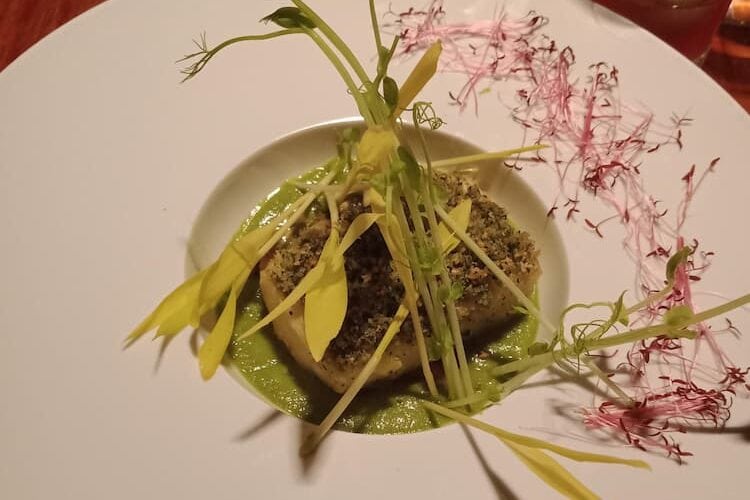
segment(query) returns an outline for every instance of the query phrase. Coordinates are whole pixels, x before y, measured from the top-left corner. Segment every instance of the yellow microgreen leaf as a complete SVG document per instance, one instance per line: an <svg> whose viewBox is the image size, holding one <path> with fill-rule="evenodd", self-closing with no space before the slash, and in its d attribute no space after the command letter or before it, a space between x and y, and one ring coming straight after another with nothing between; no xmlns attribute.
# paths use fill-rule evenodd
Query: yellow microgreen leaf
<svg viewBox="0 0 750 500"><path fill-rule="evenodd" d="M270 312L251 328L238 337L239 341L258 331L262 328L268 325L296 304L317 282L323 276L325 269L325 263L319 262L316 266L311 269L302 279L290 294Z"/></svg>
<svg viewBox="0 0 750 500"><path fill-rule="evenodd" d="M387 167L391 153L398 145L398 139L391 128L374 125L369 127L364 133L357 149L357 155L360 165L366 165L381 170Z"/></svg>
<svg viewBox="0 0 750 500"><path fill-rule="evenodd" d="M202 280L193 282L185 291L183 295L183 305L175 310L172 315L162 322L157 330L156 337L165 336L172 336L179 333L188 326L195 328L199 327L199 322L194 320L193 314L197 304ZM210 272L213 265L200 272L204 276Z"/></svg>
<svg viewBox="0 0 750 500"><path fill-rule="evenodd" d="M511 441L503 441L529 469L541 479L550 486L566 497L573 499L598 499L599 497L589 489L556 461L538 449L520 445Z"/></svg>
<svg viewBox="0 0 750 500"><path fill-rule="evenodd" d="M192 306L188 307L183 307L176 311L158 327L155 337L168 336L173 336L179 333L191 323L193 307L198 297L199 287L194 287L194 288L194 292L191 302Z"/></svg>
<svg viewBox="0 0 750 500"><path fill-rule="evenodd" d="M406 250L406 246L400 226L397 220L393 217L386 217L385 207L376 204L383 199L376 193L370 198L376 202L372 206L373 212L381 214L383 216L376 221L388 249L392 258L392 264L396 271L404 287L405 294L407 301L414 301L418 300L418 296L412 275Z"/></svg>
<svg viewBox="0 0 750 500"><path fill-rule="evenodd" d="M236 278L231 287L227 301L220 315L213 328L201 346L198 353L199 364L201 375L204 380L210 379L215 373L223 358L230 341L232 334L236 315L237 297L244 286L248 278L251 270L247 269Z"/></svg>
<svg viewBox="0 0 750 500"><path fill-rule="evenodd" d="M471 199L466 198L448 213L451 219L456 222L460 229L465 232L467 230L470 218L472 203ZM449 254L459 245L460 241L450 229L441 221L438 228L439 235L442 246L443 254Z"/></svg>
<svg viewBox="0 0 750 500"><path fill-rule="evenodd" d="M363 235L382 215L377 213L364 213L357 216L352 222L341 240L338 249L338 251L342 256L357 239Z"/></svg>
<svg viewBox="0 0 750 500"><path fill-rule="evenodd" d="M356 217L349 226L344 236L339 240L338 231L334 228L320 256L320 261L324 262L326 267L323 275L306 294L304 319L305 323L305 334L309 349L315 361L321 360L329 344L338 334L345 318L348 304L348 297L346 275L344 265L344 255L348 248L383 215L375 213L364 213Z"/></svg>
<svg viewBox="0 0 750 500"><path fill-rule="evenodd" d="M197 323L202 315L213 308L241 273L246 269L252 270L263 256L258 252L275 232L277 223L272 222L267 225L251 231L238 240L230 242L225 248L217 261L203 281L200 291L197 307L195 308L191 319L193 323Z"/></svg>
<svg viewBox="0 0 750 500"><path fill-rule="evenodd" d="M399 92L399 97L397 106L394 112L394 119L398 117L410 104L436 72L439 58L442 51L441 41L437 41L425 52L407 78L401 86Z"/></svg>
<svg viewBox="0 0 750 500"><path fill-rule="evenodd" d="M192 310L203 280L210 268L207 268L197 273L179 286L164 299L162 301L153 312L136 327L126 339L128 344L133 342L147 332L168 322L170 332L176 329L175 321L171 320L179 314L189 314Z"/></svg>
<svg viewBox="0 0 750 500"><path fill-rule="evenodd" d="M559 455L578 462L617 464L650 470L650 466L645 462L641 460L627 459L609 455L585 452L572 449L561 446L539 439L513 433L496 428L495 435L499 438L505 441L511 441L523 446L548 450Z"/></svg>
<svg viewBox="0 0 750 500"><path fill-rule="evenodd" d="M305 334L308 346L313 358L316 362L321 360L330 342L339 333L345 317L348 303L347 282L344 264L344 256L337 251L339 246L339 234L337 229L332 228L330 235L322 251L319 261L325 264L323 274L307 293L305 297L304 314Z"/></svg>
<svg viewBox="0 0 750 500"><path fill-rule="evenodd" d="M510 441L523 446L547 450L575 461L584 462L616 464L623 465L650 470L650 466L642 460L625 459L613 456L579 451L561 446L539 439L510 432L486 423L458 412L424 400L422 404L429 409L448 417L491 434L504 441Z"/></svg>

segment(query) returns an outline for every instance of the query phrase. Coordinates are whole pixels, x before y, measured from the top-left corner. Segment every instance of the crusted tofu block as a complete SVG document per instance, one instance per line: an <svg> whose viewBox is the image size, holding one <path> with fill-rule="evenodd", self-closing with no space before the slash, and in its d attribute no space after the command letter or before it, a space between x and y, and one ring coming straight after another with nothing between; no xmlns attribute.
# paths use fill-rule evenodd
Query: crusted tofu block
<svg viewBox="0 0 750 500"><path fill-rule="evenodd" d="M346 267L348 283L348 308L341 333L331 342L321 362L314 362L306 343L304 332L304 306L302 300L273 323L274 332L284 343L297 362L314 373L335 391L344 392L364 366L382 338L403 296L403 289L395 272L392 268L390 255L378 229L373 225L346 253ZM531 293L540 274L538 252L529 236L511 225L504 209L487 198L474 184L454 175L441 175L435 180L447 197L447 205L452 208L465 198L471 198L472 204L468 233L489 256L527 295ZM456 303L463 336L469 336L501 327L515 316L516 300L508 290L500 284L472 252L461 243L445 260L452 280L463 285L463 295ZM269 311L278 305L316 263L330 231L330 220L323 210L312 212L292 228L289 234L260 265L260 285L264 301ZM419 357L411 320L407 319L367 383L398 377L419 367ZM339 206L342 235L356 216L368 210L359 195L351 195ZM431 336L428 320L422 314L421 321L426 335Z"/></svg>

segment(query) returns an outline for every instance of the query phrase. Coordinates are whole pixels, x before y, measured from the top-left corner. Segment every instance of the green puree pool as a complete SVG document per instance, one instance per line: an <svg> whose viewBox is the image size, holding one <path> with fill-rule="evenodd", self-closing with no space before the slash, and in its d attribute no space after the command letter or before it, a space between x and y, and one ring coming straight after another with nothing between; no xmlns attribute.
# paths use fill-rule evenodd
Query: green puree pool
<svg viewBox="0 0 750 500"><path fill-rule="evenodd" d="M238 302L238 314L229 353L230 360L253 388L265 399L281 411L313 423L319 423L341 396L330 389L314 375L296 364L284 345L274 335L271 328L267 328L241 341L236 338L253 325L265 312L256 276L249 280ZM412 433L435 428L447 422L423 410L418 400L429 395L418 369L414 374L389 383L364 389L353 402L336 425L337 429L359 433L382 434ZM479 338L467 346L473 378L479 389L490 391L499 384L491 375L491 369L505 362L523 356L536 337L537 321L527 317L490 337ZM301 195L301 191L289 184L285 184L270 195L242 225L237 236L255 228L274 217ZM325 174L325 170L320 167L299 178L304 181L316 180Z"/></svg>

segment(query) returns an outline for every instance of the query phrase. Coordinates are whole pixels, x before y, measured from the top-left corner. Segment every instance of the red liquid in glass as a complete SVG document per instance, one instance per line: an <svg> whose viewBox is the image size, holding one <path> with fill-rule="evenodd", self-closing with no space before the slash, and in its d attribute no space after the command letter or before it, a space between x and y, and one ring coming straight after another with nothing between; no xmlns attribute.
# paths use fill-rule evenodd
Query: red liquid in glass
<svg viewBox="0 0 750 500"><path fill-rule="evenodd" d="M725 15L731 0L594 0L598 3L628 18L656 35L692 60L698 60L707 52L712 36Z"/></svg>

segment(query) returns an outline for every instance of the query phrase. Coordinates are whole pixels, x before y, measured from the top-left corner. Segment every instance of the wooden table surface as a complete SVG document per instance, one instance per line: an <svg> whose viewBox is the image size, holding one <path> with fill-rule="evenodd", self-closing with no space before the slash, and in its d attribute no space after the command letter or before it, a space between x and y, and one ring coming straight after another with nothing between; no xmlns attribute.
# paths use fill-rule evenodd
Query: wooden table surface
<svg viewBox="0 0 750 500"><path fill-rule="evenodd" d="M37 41L71 19L103 1L104 0L0 0L0 71ZM739 52L749 58L743 64L750 67L750 48L744 46L740 47L730 41L717 36L714 40L712 51L703 69L730 92L731 95L750 113L750 80L746 70L742 75L738 73L737 65L726 54L735 55Z"/></svg>

